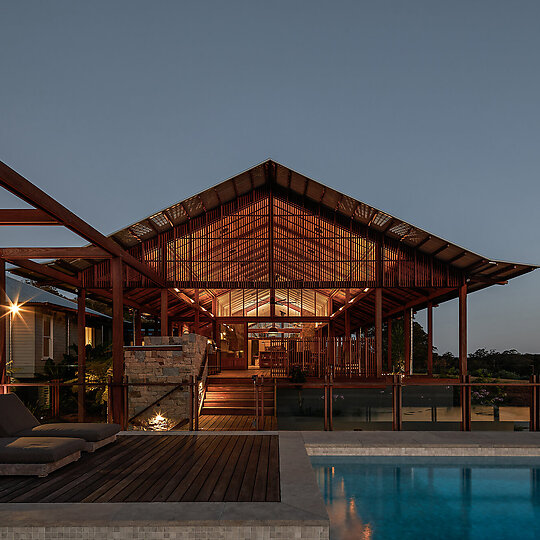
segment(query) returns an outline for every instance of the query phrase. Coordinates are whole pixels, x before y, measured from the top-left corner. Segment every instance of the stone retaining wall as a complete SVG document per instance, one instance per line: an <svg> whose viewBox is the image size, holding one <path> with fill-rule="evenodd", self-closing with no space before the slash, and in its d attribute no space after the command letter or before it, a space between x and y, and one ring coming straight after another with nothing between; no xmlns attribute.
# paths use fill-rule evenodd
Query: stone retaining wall
<svg viewBox="0 0 540 540"><path fill-rule="evenodd" d="M124 351L125 371L130 383L166 383L185 384L182 388L176 390L134 420L133 425L134 429L170 429L190 416L190 391L187 385L192 375L195 379L199 374L200 368L207 346L207 338L196 334L186 334L176 337L145 337L143 347L125 347ZM170 391L174 387L158 386L130 386L128 399L129 405L129 418L131 418ZM160 422L156 421L156 416L159 412L165 419Z"/></svg>

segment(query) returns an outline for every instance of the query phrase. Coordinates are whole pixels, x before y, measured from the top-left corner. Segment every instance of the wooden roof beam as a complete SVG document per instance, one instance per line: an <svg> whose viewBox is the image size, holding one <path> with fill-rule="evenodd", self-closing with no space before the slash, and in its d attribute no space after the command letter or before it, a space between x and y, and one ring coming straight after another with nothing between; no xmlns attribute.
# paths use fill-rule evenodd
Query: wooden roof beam
<svg viewBox="0 0 540 540"><path fill-rule="evenodd" d="M452 246L448 243L446 243L434 251L428 254L434 257L440 253Z"/></svg>
<svg viewBox="0 0 540 540"><path fill-rule="evenodd" d="M41 210L35 209L0 209L0 225L7 226L57 226L62 225L60 222Z"/></svg>
<svg viewBox="0 0 540 540"><path fill-rule="evenodd" d="M98 247L91 246L85 247L59 247L43 248L39 247L19 248L4 248L0 249L0 257L11 260L36 259L102 259L111 258L111 255L106 251Z"/></svg>
<svg viewBox="0 0 540 540"><path fill-rule="evenodd" d="M46 265L37 263L30 260L17 260L5 259L10 263L22 268L38 273L43 276L48 277L56 281L71 285L78 288L82 288L82 283L76 276L72 276L65 274Z"/></svg>
<svg viewBox="0 0 540 540"><path fill-rule="evenodd" d="M383 314L384 318L390 317L407 309L416 307L425 303L436 299L450 292L459 290L456 288L441 288L443 289L438 289L434 292L426 296L421 297L410 301L396 309L390 311Z"/></svg>
<svg viewBox="0 0 540 540"><path fill-rule="evenodd" d="M112 239L105 236L32 183L4 163L0 161L0 185L21 199L49 215L92 244L103 249L113 256L122 258L123 262L159 286L165 286L164 280L147 265L131 255Z"/></svg>
<svg viewBox="0 0 540 540"><path fill-rule="evenodd" d="M443 261L447 264L452 264L461 258L468 254L468 252L464 250L465 251L462 251L453 257L446 261Z"/></svg>

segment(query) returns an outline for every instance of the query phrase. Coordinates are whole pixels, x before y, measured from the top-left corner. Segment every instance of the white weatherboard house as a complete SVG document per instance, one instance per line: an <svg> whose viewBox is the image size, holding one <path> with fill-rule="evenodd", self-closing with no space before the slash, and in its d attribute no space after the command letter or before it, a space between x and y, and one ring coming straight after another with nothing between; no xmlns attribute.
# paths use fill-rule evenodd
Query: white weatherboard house
<svg viewBox="0 0 540 540"><path fill-rule="evenodd" d="M8 369L16 379L31 379L42 372L46 359L51 358L55 363L62 360L70 345L77 345L77 305L73 301L15 279L6 277L6 290L11 308L9 312L7 348ZM93 346L110 341L110 317L99 312L86 308L85 344Z"/></svg>

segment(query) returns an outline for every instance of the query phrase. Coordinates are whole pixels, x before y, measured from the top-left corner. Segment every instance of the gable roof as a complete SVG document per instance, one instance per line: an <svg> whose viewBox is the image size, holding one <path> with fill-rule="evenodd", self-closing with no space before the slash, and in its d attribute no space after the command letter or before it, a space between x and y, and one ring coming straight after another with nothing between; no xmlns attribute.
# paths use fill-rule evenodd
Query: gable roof
<svg viewBox="0 0 540 540"><path fill-rule="evenodd" d="M202 192L170 206L122 229L110 235L121 246L128 249L169 230L223 204L233 201L239 197L271 183L275 184L283 192L288 192L326 208L403 244L420 251L469 274L488 279L506 280L539 268L535 265L524 264L495 260L475 253L415 226L385 212L333 189L272 160L267 160ZM94 263L78 261L70 261L79 271Z"/></svg>
<svg viewBox="0 0 540 540"><path fill-rule="evenodd" d="M271 192L282 198L295 203L297 207L321 208L327 216L336 216L342 222L365 228L368 232L383 236L398 244L428 256L469 278L468 290L472 292L534 270L538 266L493 260L472 252L369 205L326 186L272 160L267 160L200 193L172 205L110 235L120 245L135 254L139 246L161 235L166 235L176 227L186 230L189 221L204 222L200 218L209 213L216 215L216 209L227 206L234 208L234 201L251 200L249 194L257 195ZM143 285L134 287L126 296L137 302L159 310L159 291L146 290ZM75 274L99 263L94 260L70 260L60 259L48 264L57 270L70 274ZM416 293L409 286L408 290L401 288L400 300L404 303L423 297L421 292ZM37 273L24 269L15 269L17 274L39 279ZM436 298L440 302L456 297L457 292L453 290ZM180 301L179 306L184 310L191 308ZM201 303L209 302L210 298L203 297Z"/></svg>

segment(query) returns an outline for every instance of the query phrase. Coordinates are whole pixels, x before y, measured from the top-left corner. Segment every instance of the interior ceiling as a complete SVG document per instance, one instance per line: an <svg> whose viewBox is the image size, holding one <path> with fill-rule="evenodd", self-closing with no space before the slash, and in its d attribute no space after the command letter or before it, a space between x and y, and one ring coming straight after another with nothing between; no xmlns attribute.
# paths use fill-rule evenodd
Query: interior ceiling
<svg viewBox="0 0 540 540"><path fill-rule="evenodd" d="M469 251L311 179L273 161L264 162L196 195L153 214L144 219L110 235L119 244L127 250L132 250L143 243L236 200L271 183L276 187L277 193L305 204L315 204L353 223L357 223L388 238L414 249L466 274L470 279L469 290L474 291L490 285L497 281L501 282L533 270L536 266L492 260ZM385 290L385 312L390 312L397 306L426 298L435 291L401 287L398 293ZM160 290L148 288L135 288L124 291L126 297L155 309L159 308ZM57 270L73 275L96 264L96 260L67 260L61 259L48 264ZM193 313L192 307L185 302L171 297L170 308L171 316L186 317ZM369 294L366 298L354 306L355 318L368 321L374 308L371 303ZM347 294L345 290L320 289L320 293L332 297L336 309L345 304ZM300 279L304 275L309 275L310 267L304 264L296 267L292 264L284 270L293 273L288 279ZM208 289L199 291L201 304L210 310L212 299L219 292ZM306 236L291 219L286 226L289 235ZM15 273L38 280L44 280L38 273L18 268ZM441 302L456 296L456 291L441 291L440 297L436 300ZM315 258L319 266L323 267L331 257L317 253ZM287 257L286 246L277 246L276 253L283 258ZM183 289L185 293L194 298L195 290ZM357 296L361 290L350 290L351 297ZM279 234L285 218L276 228L276 234ZM309 244L303 244L304 253L309 253ZM255 248L252 255L255 260L259 255ZM249 279L258 279L254 265L254 274ZM253 236L257 231L251 230L245 233ZM264 242L260 242L260 250L264 250ZM259 226L265 227L262 220Z"/></svg>

